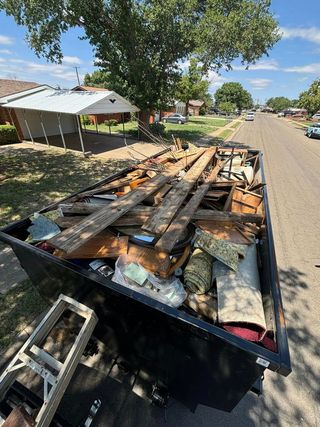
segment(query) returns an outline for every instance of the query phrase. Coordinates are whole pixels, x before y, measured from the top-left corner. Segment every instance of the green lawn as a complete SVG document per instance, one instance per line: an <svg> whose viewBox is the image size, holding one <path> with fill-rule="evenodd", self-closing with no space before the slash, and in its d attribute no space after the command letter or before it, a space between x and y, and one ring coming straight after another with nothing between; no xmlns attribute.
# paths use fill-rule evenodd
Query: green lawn
<svg viewBox="0 0 320 427"><path fill-rule="evenodd" d="M10 346L15 340L17 335L25 328L39 315L44 311L47 306L46 302L41 297L29 280L25 280L25 281L5 294L0 296L0 353L4 352L6 348Z"/></svg>
<svg viewBox="0 0 320 427"><path fill-rule="evenodd" d="M191 117L188 123L179 125L177 124L166 123L165 125L167 136L166 134L166 139L172 140L172 135L176 138L180 138L183 140L193 142L211 133L230 122L231 121L227 119L215 118L201 116L197 117ZM136 137L138 136L137 129L137 121L131 121L126 123L125 124L125 132ZM123 133L122 123L118 125L111 127L111 133ZM109 127L102 124L98 126L99 131L104 132L109 132ZM96 129L94 125L87 125L86 128L92 130Z"/></svg>
<svg viewBox="0 0 320 427"><path fill-rule="evenodd" d="M221 132L221 134L219 134L219 137L223 139L224 140L233 133L234 130L230 128L228 129L226 129Z"/></svg>
<svg viewBox="0 0 320 427"><path fill-rule="evenodd" d="M128 162L116 160L101 161L84 158L83 156L69 152L65 153L54 149L37 151L30 148L24 148L2 147L0 151L0 227L4 225L34 212L54 201L83 188L126 166Z"/></svg>
<svg viewBox="0 0 320 427"><path fill-rule="evenodd" d="M83 188L126 166L127 162L123 161L104 161L92 160L70 152L65 153L54 149L39 151L28 148L17 148L9 146L0 148L0 227L30 214L54 201ZM46 304L28 279L4 295L0 295L0 354L13 343L17 335L45 309Z"/></svg>
<svg viewBox="0 0 320 427"><path fill-rule="evenodd" d="M234 123L233 123L231 127L232 129L236 129L241 123L242 122L238 121Z"/></svg>

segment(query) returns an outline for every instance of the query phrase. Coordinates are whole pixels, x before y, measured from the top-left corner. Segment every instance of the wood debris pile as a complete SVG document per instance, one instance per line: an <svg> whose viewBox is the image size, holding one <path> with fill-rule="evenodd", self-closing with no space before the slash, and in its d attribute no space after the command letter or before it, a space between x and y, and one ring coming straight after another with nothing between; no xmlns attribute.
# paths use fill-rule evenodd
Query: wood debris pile
<svg viewBox="0 0 320 427"><path fill-rule="evenodd" d="M206 149L193 147L188 150L170 151L137 165L113 179L105 181L91 190L77 194L57 206L59 214L54 221L61 231L46 241L46 250L51 250L56 256L88 265L89 260L102 259L114 270L117 259L124 256L131 262L143 267L147 272L162 280L168 280L173 277L178 278L187 293L187 297L180 309L205 320L223 327L219 319L219 295L217 289L217 279L237 274L249 247L255 246L264 222L263 189L265 184L261 180L259 160L259 153L241 149L215 147ZM252 341L261 341L267 332L267 327L262 321L254 319L252 324L260 330ZM130 280L134 282L137 272L130 268ZM228 312L228 325L237 322L237 315L233 321ZM259 289L259 283L249 283L248 287Z"/></svg>

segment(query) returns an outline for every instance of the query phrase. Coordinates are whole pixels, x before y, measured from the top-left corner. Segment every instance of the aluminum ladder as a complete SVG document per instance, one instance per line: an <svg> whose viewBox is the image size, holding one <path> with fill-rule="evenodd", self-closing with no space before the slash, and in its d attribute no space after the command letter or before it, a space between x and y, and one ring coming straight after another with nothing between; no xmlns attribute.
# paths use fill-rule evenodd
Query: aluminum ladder
<svg viewBox="0 0 320 427"><path fill-rule="evenodd" d="M49 311L13 359L0 377L0 401L4 398L7 392L17 377L22 368L28 367L43 379L43 403L35 420L37 427L48 427L79 362L85 348L97 323L98 319L94 311L90 309L86 306L67 296L61 294ZM63 364L62 363L40 347L66 310L70 310L84 319L82 326Z"/></svg>

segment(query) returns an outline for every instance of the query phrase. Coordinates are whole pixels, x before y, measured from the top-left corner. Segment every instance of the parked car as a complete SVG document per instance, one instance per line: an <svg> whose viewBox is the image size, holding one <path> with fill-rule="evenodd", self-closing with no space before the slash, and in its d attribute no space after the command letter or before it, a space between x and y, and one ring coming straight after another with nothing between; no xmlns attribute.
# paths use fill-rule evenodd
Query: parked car
<svg viewBox="0 0 320 427"><path fill-rule="evenodd" d="M317 121L320 120L320 113L317 113L313 115L312 118L313 121Z"/></svg>
<svg viewBox="0 0 320 427"><path fill-rule="evenodd" d="M249 121L254 121L254 112L248 112L246 116L246 119L244 120Z"/></svg>
<svg viewBox="0 0 320 427"><path fill-rule="evenodd" d="M310 138L320 138L320 123L317 123L310 125L307 129L305 133L306 136Z"/></svg>
<svg viewBox="0 0 320 427"><path fill-rule="evenodd" d="M172 123L185 124L188 120L188 118L187 117L177 113L176 113L165 116L164 116L162 120L164 124L165 123Z"/></svg>
<svg viewBox="0 0 320 427"><path fill-rule="evenodd" d="M278 117L284 117L285 115L283 111L281 111L278 113Z"/></svg>

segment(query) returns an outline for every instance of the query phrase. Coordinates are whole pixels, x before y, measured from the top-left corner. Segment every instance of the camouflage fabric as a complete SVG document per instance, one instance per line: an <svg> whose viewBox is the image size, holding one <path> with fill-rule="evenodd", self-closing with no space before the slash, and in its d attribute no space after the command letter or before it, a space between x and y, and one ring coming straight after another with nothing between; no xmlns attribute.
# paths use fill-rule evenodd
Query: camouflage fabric
<svg viewBox="0 0 320 427"><path fill-rule="evenodd" d="M204 294L211 288L212 284L212 271L213 257L201 249L196 248L190 258L189 262L186 267L184 271L184 278L185 286L192 292L198 294Z"/></svg>

